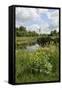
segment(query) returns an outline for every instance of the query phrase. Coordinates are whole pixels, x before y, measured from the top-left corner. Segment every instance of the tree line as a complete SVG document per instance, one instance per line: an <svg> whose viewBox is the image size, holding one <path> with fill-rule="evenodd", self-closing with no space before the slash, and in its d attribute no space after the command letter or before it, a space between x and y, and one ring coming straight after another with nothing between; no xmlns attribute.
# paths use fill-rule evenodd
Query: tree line
<svg viewBox="0 0 62 90"><path fill-rule="evenodd" d="M16 28L16 35L19 37L28 36L26 37L33 36L39 36L37 35L39 34L34 31L28 31L27 32L26 27L22 26L18 27L20 28Z"/></svg>
<svg viewBox="0 0 62 90"><path fill-rule="evenodd" d="M49 36L57 36L58 37L59 36L59 32L58 32L55 30L51 31L50 34L38 34L37 32L33 31L27 31L26 27L22 26L18 27L20 28L16 28L16 36L20 37L27 36L27 37L32 36L40 36L44 37Z"/></svg>

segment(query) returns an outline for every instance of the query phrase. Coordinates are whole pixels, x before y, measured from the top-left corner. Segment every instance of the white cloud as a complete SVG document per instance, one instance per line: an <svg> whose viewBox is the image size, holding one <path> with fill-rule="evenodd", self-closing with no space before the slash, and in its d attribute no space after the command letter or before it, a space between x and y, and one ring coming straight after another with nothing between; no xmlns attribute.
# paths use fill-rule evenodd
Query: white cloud
<svg viewBox="0 0 62 90"><path fill-rule="evenodd" d="M38 9L40 15L41 14L46 14L48 11L48 9Z"/></svg>
<svg viewBox="0 0 62 90"><path fill-rule="evenodd" d="M41 33L50 33L50 31L48 23L44 23L46 24L41 25Z"/></svg>
<svg viewBox="0 0 62 90"><path fill-rule="evenodd" d="M37 31L35 32L39 33L39 27L41 27L37 24L34 24L30 26L27 26L27 30L30 31Z"/></svg>
<svg viewBox="0 0 62 90"><path fill-rule="evenodd" d="M35 20L38 18L39 19L40 18L40 14L43 14L47 12L48 10L49 9L45 9L33 8L26 8L20 7L22 8L19 7L17 8L16 9L16 19L19 21L23 20L22 21Z"/></svg>
<svg viewBox="0 0 62 90"><path fill-rule="evenodd" d="M34 8L18 8L20 7L16 8L16 19L22 21L20 20L25 21L27 21L32 19L32 20L37 18L38 17L40 16L37 14L37 10Z"/></svg>
<svg viewBox="0 0 62 90"><path fill-rule="evenodd" d="M34 8L26 8L20 7L22 8L17 7L16 10L16 26L18 26L22 25L27 27L27 30L34 31L38 32L37 33L41 32L39 33L50 33L50 31L56 29L58 32L59 30L59 11L57 10L46 9ZM45 19L42 18L42 14L43 16L45 13L46 15ZM31 24L32 25L27 24L27 22ZM48 20L51 21L49 24ZM47 21L46 19L47 17Z"/></svg>
<svg viewBox="0 0 62 90"><path fill-rule="evenodd" d="M47 13L48 17L51 21L52 22L52 26L57 26L55 27L59 26L59 10L54 10L53 12L49 12Z"/></svg>
<svg viewBox="0 0 62 90"><path fill-rule="evenodd" d="M59 27L57 27L56 29L57 33L59 31Z"/></svg>
<svg viewBox="0 0 62 90"><path fill-rule="evenodd" d="M44 24L38 25L39 24L34 24L30 26L27 26L27 31L35 31L40 34L43 33L50 33L49 24L44 22Z"/></svg>

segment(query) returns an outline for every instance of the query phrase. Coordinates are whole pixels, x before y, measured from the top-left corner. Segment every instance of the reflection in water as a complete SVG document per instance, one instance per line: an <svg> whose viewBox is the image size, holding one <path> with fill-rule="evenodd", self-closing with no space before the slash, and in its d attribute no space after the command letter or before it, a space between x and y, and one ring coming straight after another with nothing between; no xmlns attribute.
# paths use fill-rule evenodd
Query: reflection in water
<svg viewBox="0 0 62 90"><path fill-rule="evenodd" d="M40 46L37 44L34 45L28 46L27 45L26 50L27 50L31 52L32 51L36 51Z"/></svg>

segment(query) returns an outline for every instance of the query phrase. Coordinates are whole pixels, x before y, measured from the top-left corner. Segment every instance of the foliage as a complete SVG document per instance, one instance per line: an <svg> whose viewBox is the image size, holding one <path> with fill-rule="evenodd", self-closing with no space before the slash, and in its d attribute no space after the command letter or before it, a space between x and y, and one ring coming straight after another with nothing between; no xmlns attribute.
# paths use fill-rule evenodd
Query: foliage
<svg viewBox="0 0 62 90"><path fill-rule="evenodd" d="M59 31L58 33L55 29L54 31L51 31L50 35L53 36L59 36Z"/></svg>
<svg viewBox="0 0 62 90"><path fill-rule="evenodd" d="M34 31L28 31L27 32L26 27L22 26L18 27L20 28L16 28L16 35L19 37L28 36L26 37L33 36L38 36L38 34Z"/></svg>
<svg viewBox="0 0 62 90"><path fill-rule="evenodd" d="M33 37L16 37L16 48L19 49L26 48L27 45L32 45L36 43L37 42L37 38L39 37L35 36Z"/></svg>
<svg viewBox="0 0 62 90"><path fill-rule="evenodd" d="M43 46L49 45L52 41L54 45L55 44L59 43L59 36L46 36L44 37L45 36L37 38L37 43Z"/></svg>
<svg viewBox="0 0 62 90"><path fill-rule="evenodd" d="M50 45L48 49L48 47L40 48L35 52L29 52L26 50L16 50L16 82L19 83L28 82L32 82L35 81L33 82L38 81L50 81L51 80L52 81L60 79L59 78L59 68L58 70L59 62L59 56L58 47L54 46L52 46Z"/></svg>
<svg viewBox="0 0 62 90"><path fill-rule="evenodd" d="M18 27L20 28L16 28L16 82L19 83L31 82L50 81L55 81L59 79L59 32L56 32L56 30L50 32L52 33L48 34L39 34L34 31L30 32L32 31L28 31L27 32L26 27L22 26ZM40 48L35 51L31 52L30 53L27 49L26 51L26 46L28 46L36 44L36 43L40 45Z"/></svg>

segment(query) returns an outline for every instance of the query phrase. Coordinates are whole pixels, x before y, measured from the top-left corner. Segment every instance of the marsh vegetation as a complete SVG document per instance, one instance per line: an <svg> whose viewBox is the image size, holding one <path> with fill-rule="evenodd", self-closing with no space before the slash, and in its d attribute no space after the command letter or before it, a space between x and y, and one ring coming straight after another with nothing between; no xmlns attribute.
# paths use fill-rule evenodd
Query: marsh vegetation
<svg viewBox="0 0 62 90"><path fill-rule="evenodd" d="M38 82L42 81L40 82L47 81L55 81L59 80L59 32L55 32L57 31L55 30L49 34L39 34L35 32L31 32L31 31L28 32L25 27L21 26L20 28L16 28L16 82L18 83L33 82Z"/></svg>

